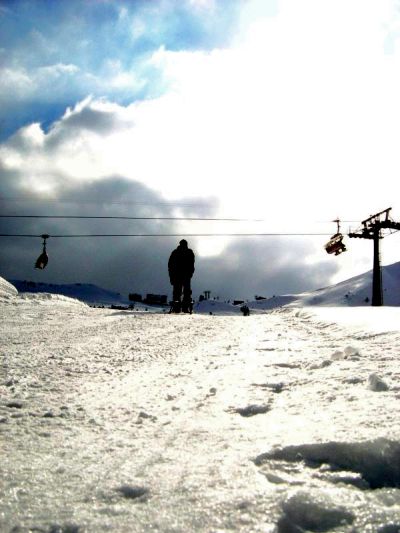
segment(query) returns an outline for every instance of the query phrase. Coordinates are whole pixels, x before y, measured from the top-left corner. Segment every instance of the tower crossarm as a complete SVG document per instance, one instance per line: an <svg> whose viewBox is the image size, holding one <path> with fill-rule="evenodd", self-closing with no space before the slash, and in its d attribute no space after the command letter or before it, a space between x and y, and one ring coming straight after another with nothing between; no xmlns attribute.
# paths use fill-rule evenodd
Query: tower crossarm
<svg viewBox="0 0 400 533"><path fill-rule="evenodd" d="M372 239L374 238L374 233L369 231L365 231L363 230L359 232L351 232L347 235L351 238L355 238Z"/></svg>
<svg viewBox="0 0 400 533"><path fill-rule="evenodd" d="M400 223L389 220L386 220L379 223L380 227L386 229L391 229L396 231L400 230Z"/></svg>

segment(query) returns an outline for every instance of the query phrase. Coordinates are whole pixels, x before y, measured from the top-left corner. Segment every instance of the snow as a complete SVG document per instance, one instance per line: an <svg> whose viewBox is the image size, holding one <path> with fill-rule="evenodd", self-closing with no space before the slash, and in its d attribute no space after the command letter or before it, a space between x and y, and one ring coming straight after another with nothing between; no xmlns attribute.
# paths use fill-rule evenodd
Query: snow
<svg viewBox="0 0 400 533"><path fill-rule="evenodd" d="M128 304L128 297L124 300L119 293L101 288L93 284L82 283L66 284L50 284L39 282L35 282L16 280L9 280L20 293L39 294L44 293L53 294L57 294L80 300L88 304L95 305L109 305Z"/></svg>
<svg viewBox="0 0 400 533"><path fill-rule="evenodd" d="M335 285L299 294L273 296L264 300L255 301L248 304L253 310L261 309L264 310L272 309L283 306L298 308L299 307L335 307L339 306L348 307L370 307L371 303L372 289L372 270L341 282ZM385 306L400 306L400 262L382 267L382 288L383 298Z"/></svg>
<svg viewBox="0 0 400 533"><path fill-rule="evenodd" d="M10 283L8 282L4 279L0 277L0 299L5 300L3 299L7 299L14 298L18 293L17 289Z"/></svg>
<svg viewBox="0 0 400 533"><path fill-rule="evenodd" d="M67 296L44 294L19 294L0 278L1 359L0 390L0 436L2 459L0 466L0 531L24 533L30 531L59 532L232 532L295 533L312 531L393 533L400 530L400 372L398 366L400 346L400 319L397 307L283 307L242 316L238 308L220 302L205 302L193 316L93 308Z"/></svg>

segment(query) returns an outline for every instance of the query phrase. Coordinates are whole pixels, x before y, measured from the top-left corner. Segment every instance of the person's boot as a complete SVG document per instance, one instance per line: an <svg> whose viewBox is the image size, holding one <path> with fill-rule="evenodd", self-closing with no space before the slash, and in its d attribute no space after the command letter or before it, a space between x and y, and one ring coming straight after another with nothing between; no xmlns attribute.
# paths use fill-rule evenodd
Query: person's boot
<svg viewBox="0 0 400 533"><path fill-rule="evenodd" d="M180 313L181 311L181 302L179 301L174 301L172 307L172 312L175 313Z"/></svg>
<svg viewBox="0 0 400 533"><path fill-rule="evenodd" d="M191 301L189 302L184 301L182 304L182 312L187 313L192 313L192 303Z"/></svg>

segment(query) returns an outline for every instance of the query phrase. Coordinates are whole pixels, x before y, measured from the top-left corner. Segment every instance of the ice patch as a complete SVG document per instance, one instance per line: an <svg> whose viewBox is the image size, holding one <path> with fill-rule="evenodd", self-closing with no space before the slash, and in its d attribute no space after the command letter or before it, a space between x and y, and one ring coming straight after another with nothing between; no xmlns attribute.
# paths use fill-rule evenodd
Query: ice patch
<svg viewBox="0 0 400 533"><path fill-rule="evenodd" d="M400 487L400 443L383 438L357 443L331 442L320 444L309 444L285 447L271 451L256 457L254 461L256 465L260 466L269 461L282 460L289 462L297 462L304 461L307 466L319 466L323 464L329 465L332 470L341 470L359 473L372 489L387 487Z"/></svg>

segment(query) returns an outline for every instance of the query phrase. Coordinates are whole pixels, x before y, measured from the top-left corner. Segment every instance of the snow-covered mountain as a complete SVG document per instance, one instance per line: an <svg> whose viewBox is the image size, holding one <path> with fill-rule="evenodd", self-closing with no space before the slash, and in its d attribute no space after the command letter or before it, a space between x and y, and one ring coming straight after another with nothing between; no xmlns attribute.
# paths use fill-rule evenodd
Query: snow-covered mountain
<svg viewBox="0 0 400 533"><path fill-rule="evenodd" d="M331 286L304 293L275 296L264 300L259 300L248 304L251 309L271 309L284 306L291 307L347 306L351 307L358 306L370 306L372 294L372 270ZM382 281L384 305L389 306L400 306L400 261L391 265L382 267Z"/></svg>

